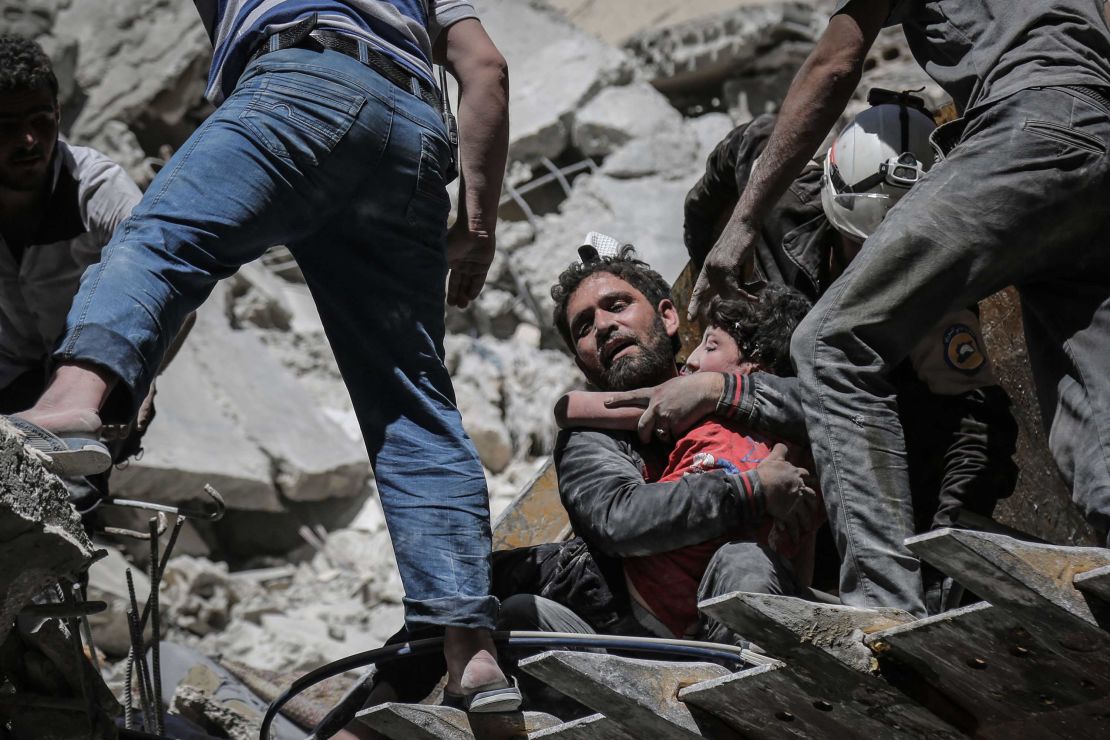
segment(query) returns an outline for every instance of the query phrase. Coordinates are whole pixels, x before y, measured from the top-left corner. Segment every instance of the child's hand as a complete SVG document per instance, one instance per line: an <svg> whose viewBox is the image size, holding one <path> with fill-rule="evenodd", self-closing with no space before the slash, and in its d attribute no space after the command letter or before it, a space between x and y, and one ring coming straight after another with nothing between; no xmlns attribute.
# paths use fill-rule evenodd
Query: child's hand
<svg viewBox="0 0 1110 740"><path fill-rule="evenodd" d="M756 467L765 498L767 514L784 527L787 535L796 542L801 534L810 528L819 502L815 492L806 482L807 472L786 460L787 448L782 443L776 444L770 455Z"/></svg>

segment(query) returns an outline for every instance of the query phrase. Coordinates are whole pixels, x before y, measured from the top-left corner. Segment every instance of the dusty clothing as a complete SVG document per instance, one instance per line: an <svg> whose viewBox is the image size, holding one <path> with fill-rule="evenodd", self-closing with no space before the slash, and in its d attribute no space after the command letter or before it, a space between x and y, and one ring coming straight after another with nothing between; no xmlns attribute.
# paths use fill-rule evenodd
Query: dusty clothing
<svg viewBox="0 0 1110 740"><path fill-rule="evenodd" d="M688 633L698 620L699 614L696 607L699 585L711 560L719 548L731 540L748 540L767 545L771 522L766 517L754 525L738 526L728 535L674 550L653 555L627 558L623 560L624 571L635 593L673 635L681 637ZM717 470L738 473L752 470L770 454L771 445L718 421L707 420L692 429L677 441L668 458L666 467L658 479L661 483L678 480L689 475L698 475ZM797 553L796 549L784 542L774 550L787 559Z"/></svg>
<svg viewBox="0 0 1110 740"><path fill-rule="evenodd" d="M1018 91L1036 87L1071 85L1110 85L1110 39L1100 3L1089 0L1041 0L1037 2L1006 0L893 0L887 25L901 24L916 62L952 97L961 112L994 103ZM848 6L851 0L839 0L835 13Z"/></svg>
<svg viewBox="0 0 1110 740"><path fill-rule="evenodd" d="M1008 396L995 380L975 309L958 308L937 322L890 375L897 390L899 414L907 435L907 458L914 504L915 532L952 525L961 508L990 516L997 502L1013 493L1017 470L1013 461L1017 432ZM755 246L755 278L787 284L816 301L832 284L831 266L841 237L825 215L820 202L821 168L809 167L796 179L765 219ZM775 116L765 115L733 130L710 154L705 173L686 199L686 243L692 260L700 264L713 243L712 225L721 206L735 201L773 129ZM738 379L735 418L745 426L797 444L806 440L803 400L799 380L756 373Z"/></svg>
<svg viewBox="0 0 1110 740"><path fill-rule="evenodd" d="M0 229L0 389L4 389L20 377L30 372L44 372L45 364L65 327L65 319L85 268L99 260L101 250L141 197L139 189L120 166L95 150L58 141L49 204L37 234L29 244L7 243Z"/></svg>

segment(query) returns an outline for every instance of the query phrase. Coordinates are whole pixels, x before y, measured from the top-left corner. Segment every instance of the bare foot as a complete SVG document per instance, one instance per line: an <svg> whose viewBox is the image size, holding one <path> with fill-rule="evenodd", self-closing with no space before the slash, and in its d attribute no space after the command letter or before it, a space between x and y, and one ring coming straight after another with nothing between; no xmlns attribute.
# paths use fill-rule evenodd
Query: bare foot
<svg viewBox="0 0 1110 740"><path fill-rule="evenodd" d="M459 695L468 694L482 687L498 688L508 686L509 682L497 663L496 650L490 631L449 627L446 631L444 651L448 669L448 678L445 691Z"/></svg>

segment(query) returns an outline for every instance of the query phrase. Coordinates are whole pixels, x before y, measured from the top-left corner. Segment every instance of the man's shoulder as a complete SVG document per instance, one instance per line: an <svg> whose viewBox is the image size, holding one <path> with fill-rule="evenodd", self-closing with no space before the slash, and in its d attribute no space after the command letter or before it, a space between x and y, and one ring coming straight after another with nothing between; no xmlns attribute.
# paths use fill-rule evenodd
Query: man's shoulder
<svg viewBox="0 0 1110 740"><path fill-rule="evenodd" d="M137 188L122 166L100 151L90 147L75 145L60 139L57 144L58 156L62 166L69 175L80 182L88 182L110 178L123 178L137 190Z"/></svg>
<svg viewBox="0 0 1110 740"><path fill-rule="evenodd" d="M123 167L103 153L91 147L79 146L58 140L58 156L62 170L59 174L59 181L68 180L75 193L82 220L88 228L99 228L110 234L119 220L141 200L142 193Z"/></svg>

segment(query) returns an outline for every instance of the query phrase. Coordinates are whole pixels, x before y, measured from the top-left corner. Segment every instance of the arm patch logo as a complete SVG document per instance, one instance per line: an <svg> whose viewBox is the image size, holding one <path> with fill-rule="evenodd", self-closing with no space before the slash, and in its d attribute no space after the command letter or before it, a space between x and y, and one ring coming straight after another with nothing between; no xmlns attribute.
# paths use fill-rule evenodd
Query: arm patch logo
<svg viewBox="0 0 1110 740"><path fill-rule="evenodd" d="M976 334L966 324L954 324L945 330L943 337L945 362L954 370L970 375L976 373L982 368L986 361L985 357L979 346Z"/></svg>

